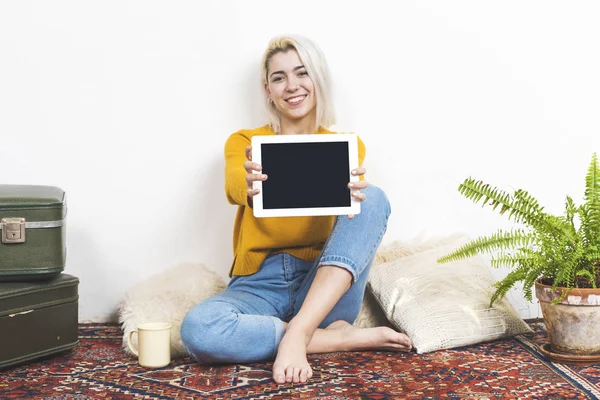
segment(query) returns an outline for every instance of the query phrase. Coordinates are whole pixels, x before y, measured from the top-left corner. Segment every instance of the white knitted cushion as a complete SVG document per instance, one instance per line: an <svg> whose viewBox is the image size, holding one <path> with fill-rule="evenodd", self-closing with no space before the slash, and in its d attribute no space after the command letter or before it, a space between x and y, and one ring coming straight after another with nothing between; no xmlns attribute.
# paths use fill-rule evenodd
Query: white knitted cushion
<svg viewBox="0 0 600 400"><path fill-rule="evenodd" d="M452 243L448 243L420 252L383 263L372 269L369 276L368 287L392 324L408 334L419 354L489 341L503 337L531 332L529 326L522 320L509 302L505 299L495 302L492 308L488 307L493 290L494 279L488 266L481 256L444 264L438 264L436 259L458 248L466 240L458 239Z"/></svg>

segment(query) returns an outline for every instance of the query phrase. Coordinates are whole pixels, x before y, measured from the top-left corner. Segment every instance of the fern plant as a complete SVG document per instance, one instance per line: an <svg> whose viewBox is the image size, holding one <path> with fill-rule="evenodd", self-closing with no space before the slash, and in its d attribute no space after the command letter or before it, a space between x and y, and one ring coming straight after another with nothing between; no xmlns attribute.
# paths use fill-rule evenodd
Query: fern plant
<svg viewBox="0 0 600 400"><path fill-rule="evenodd" d="M488 205L501 214L518 223L524 225L524 229L501 230L490 236L477 238L465 244L456 250L438 259L440 264L470 257L478 253L487 253L492 255L492 267L509 266L511 270L506 277L495 284L496 290L491 299L491 303L504 297L508 291L518 282L523 282L525 298L532 301L532 287L536 280L552 286L554 291L557 287L570 288L600 288L600 168L595 152L586 176L585 185L584 205L577 206L570 196L566 197L564 216L548 215L536 200L524 190L516 190L512 195L475 179L467 178L459 187L459 192L469 199L484 206Z"/></svg>

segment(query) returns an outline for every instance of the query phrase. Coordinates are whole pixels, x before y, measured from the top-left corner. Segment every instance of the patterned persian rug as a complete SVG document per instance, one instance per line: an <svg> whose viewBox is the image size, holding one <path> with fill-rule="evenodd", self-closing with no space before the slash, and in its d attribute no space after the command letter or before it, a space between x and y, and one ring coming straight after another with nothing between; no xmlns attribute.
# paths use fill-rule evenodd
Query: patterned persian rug
<svg viewBox="0 0 600 400"><path fill-rule="evenodd" d="M537 345L547 341L542 322L529 322L535 331L535 336L522 336L490 343L419 355L413 353L367 352L335 353L308 356L314 371L314 377L308 383L277 385L271 380L271 362L234 365L200 366L188 358L176 359L167 367L155 370L144 369L138 365L135 359L125 354L121 347L122 334L118 325L98 324L80 324L80 345L71 352L26 365L0 371L0 399L288 399L292 398L307 399L441 399L452 398L499 399L512 398L535 399L596 399L600 394L600 366L569 366L548 362L537 350Z"/></svg>

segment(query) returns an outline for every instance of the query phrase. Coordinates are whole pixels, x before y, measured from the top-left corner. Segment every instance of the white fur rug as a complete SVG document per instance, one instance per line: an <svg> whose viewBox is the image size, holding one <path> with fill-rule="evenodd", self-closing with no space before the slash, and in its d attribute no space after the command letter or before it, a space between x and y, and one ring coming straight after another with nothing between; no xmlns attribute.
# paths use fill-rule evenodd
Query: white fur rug
<svg viewBox="0 0 600 400"><path fill-rule="evenodd" d="M123 341L123 347L127 353L132 354L127 344L129 334L141 322L167 322L171 324L171 353L173 357L181 356L186 354L179 334L182 321L189 310L201 301L222 291L226 288L226 284L222 278L213 271L201 264L189 263L182 263L140 282L130 289L120 303L118 311L120 323L124 332ZM137 335L133 335L134 344L137 348Z"/></svg>
<svg viewBox="0 0 600 400"><path fill-rule="evenodd" d="M184 263L172 267L137 284L130 289L120 303L118 311L120 323L124 332L123 341L123 347L125 351L131 354L127 342L130 331L134 330L136 325L143 322L168 322L172 325L171 332L171 353L173 357L179 357L186 354L179 334L181 323L187 312L195 305L203 300L216 294L225 289L227 285L222 278L213 271L202 264ZM408 242L396 241L380 247L376 255L372 268L377 268L377 265L454 241L459 234L450 237L438 238L426 240L418 239ZM364 299L362 308L354 324L358 327L388 326L392 327L371 293L367 289Z"/></svg>

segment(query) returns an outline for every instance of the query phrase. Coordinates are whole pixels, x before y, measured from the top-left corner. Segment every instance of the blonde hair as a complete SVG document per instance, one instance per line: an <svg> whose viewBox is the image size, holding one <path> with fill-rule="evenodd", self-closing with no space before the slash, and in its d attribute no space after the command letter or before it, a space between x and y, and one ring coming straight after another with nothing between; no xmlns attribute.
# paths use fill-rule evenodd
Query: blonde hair
<svg viewBox="0 0 600 400"><path fill-rule="evenodd" d="M268 84L268 63L275 54L292 50L296 51L315 87L316 101L316 119L315 134L320 126L327 128L335 123L335 114L333 106L331 85L329 68L322 52L316 44L307 38L297 35L285 35L273 38L269 43L262 60L262 84ZM265 106L269 120L269 124L275 133L280 133L280 112L270 100L264 90Z"/></svg>

